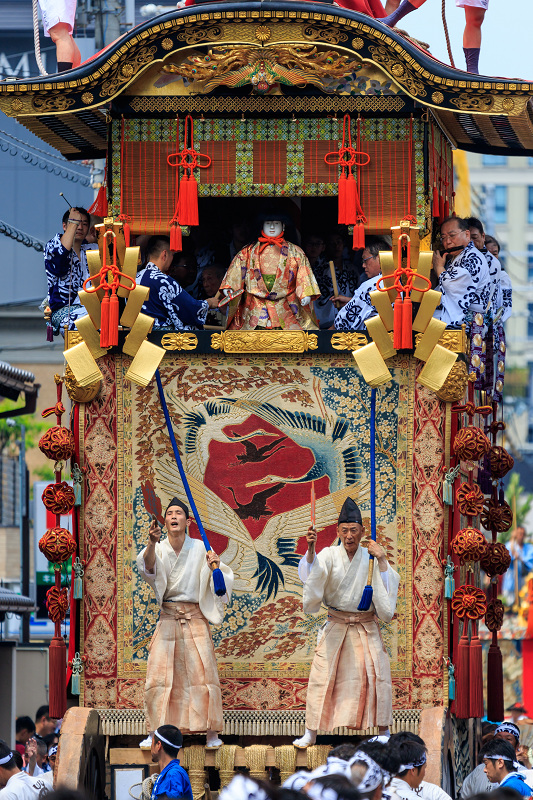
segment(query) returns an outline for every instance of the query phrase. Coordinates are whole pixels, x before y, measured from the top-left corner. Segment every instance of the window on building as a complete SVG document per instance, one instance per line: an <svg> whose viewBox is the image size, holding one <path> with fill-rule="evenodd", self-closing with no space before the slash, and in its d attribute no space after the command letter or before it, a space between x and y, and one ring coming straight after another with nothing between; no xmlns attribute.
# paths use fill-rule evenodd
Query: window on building
<svg viewBox="0 0 533 800"><path fill-rule="evenodd" d="M528 338L533 338L533 303L528 303L528 317L527 334Z"/></svg>
<svg viewBox="0 0 533 800"><path fill-rule="evenodd" d="M482 162L483 166L503 166L507 165L507 156L499 156L486 154L482 156Z"/></svg>
<svg viewBox="0 0 533 800"><path fill-rule="evenodd" d="M528 246L527 266L528 264L528 281L533 283L533 244L529 242Z"/></svg>
<svg viewBox="0 0 533 800"><path fill-rule="evenodd" d="M498 185L494 187L494 220L496 224L502 224L507 222L507 186Z"/></svg>
<svg viewBox="0 0 533 800"><path fill-rule="evenodd" d="M528 189L528 224L533 224L533 186L529 186Z"/></svg>

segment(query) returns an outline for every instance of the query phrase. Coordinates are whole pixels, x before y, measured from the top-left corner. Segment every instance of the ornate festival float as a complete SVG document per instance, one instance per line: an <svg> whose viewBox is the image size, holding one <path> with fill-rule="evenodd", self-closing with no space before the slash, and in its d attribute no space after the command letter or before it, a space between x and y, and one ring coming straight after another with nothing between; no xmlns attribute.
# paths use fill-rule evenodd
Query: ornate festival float
<svg viewBox="0 0 533 800"><path fill-rule="evenodd" d="M380 627L392 669L393 729L420 732L434 755L427 777L452 791L471 767L475 735L484 712L480 620L493 632L488 659L487 718L503 720L502 664L497 635L503 616L497 581L508 565L508 552L495 539L513 523L500 484L513 462L501 444L505 343L501 325L489 312L456 329L432 316L441 298L429 281L438 223L454 210L452 148L507 155L533 155L532 83L482 77L445 67L414 42L365 15L320 3L279 1L201 4L148 20L71 73L0 84L0 108L69 158L107 158L107 183L92 210L101 215L98 249L88 254L92 283L79 296L88 313L66 335L65 374L57 379L56 425L42 438L41 447L55 464L57 478L42 498L58 519L39 545L58 570L47 604L58 631L50 647L51 715L64 716L68 689L80 702L64 719L57 774L103 792L104 754L114 769L135 763L148 773L149 755L136 747L147 732L143 704L148 646L159 608L134 563L145 544L152 511L185 494L180 461L208 542L236 575L223 624L212 629L224 706L223 748L206 752L202 737L186 737L182 762L189 770L196 800L205 792L204 783L226 785L239 765L264 778L276 767L282 775L323 760L331 743L364 731L338 728L304 751L289 743L303 732L307 681L318 632L327 614L304 615L298 567L312 518L318 532L317 550L336 542L336 520L347 496L357 501L366 527L383 547L400 580L396 614ZM310 313L297 328L152 331L153 320L141 311L148 290L135 282L139 256L136 236L170 234L173 250L201 231L219 236L244 209L271 207L276 202L301 229L326 219L346 225L358 249L368 234L392 235L392 251L380 254L383 278L372 300L377 310L362 332L318 330ZM60 514L76 505L74 534L60 528ZM75 556L72 581L61 580L61 562ZM66 649L58 625L70 613L70 639ZM69 425L63 404L67 394L73 403ZM73 475L74 493L63 481Z"/></svg>

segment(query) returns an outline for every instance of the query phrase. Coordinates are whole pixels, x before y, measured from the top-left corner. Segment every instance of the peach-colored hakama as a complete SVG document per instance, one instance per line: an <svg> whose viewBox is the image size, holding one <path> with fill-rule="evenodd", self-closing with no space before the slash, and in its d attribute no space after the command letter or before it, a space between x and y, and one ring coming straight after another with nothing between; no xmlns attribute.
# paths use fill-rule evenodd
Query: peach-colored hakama
<svg viewBox="0 0 533 800"><path fill-rule="evenodd" d="M209 623L221 624L224 612L224 602L213 593L211 573L206 562L204 545L199 541L186 537L182 550L177 557L167 540L156 545L156 564L154 573L146 572L144 566L144 551L136 558L141 575L152 587L161 606L160 617L150 644L145 687L145 713L149 730L153 731L162 724L174 724L184 733L212 730L221 732L223 725L221 692L215 655ZM229 597L233 580L233 572L225 565L221 564Z"/></svg>
<svg viewBox="0 0 533 800"><path fill-rule="evenodd" d="M328 620L320 633L310 672L306 705L306 729L330 731L338 727L366 729L376 726L389 726L392 721L392 691L390 661L384 646L377 620L390 621L394 615L399 581L399 575L389 566L385 574L375 567L373 579L373 602L369 611L359 612L357 608L367 579L368 567L368 552L360 547L350 562L343 545L323 549L312 564L308 565L304 557L300 563L300 574L304 582L304 612L317 614L323 601L328 607Z"/></svg>

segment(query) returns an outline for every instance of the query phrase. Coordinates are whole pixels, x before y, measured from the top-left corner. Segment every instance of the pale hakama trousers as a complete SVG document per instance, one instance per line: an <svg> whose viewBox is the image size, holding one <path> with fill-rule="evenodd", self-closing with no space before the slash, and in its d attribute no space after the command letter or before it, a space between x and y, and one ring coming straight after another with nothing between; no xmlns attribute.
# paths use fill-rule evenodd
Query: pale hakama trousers
<svg viewBox="0 0 533 800"><path fill-rule="evenodd" d="M311 730L331 731L338 727L366 729L376 726L389 726L392 722L392 690L390 664L383 642L374 611L350 613L329 608L328 620L319 639L310 671L306 705L306 727Z"/></svg>
<svg viewBox="0 0 533 800"><path fill-rule="evenodd" d="M164 724L173 724L183 733L204 732L208 730L221 731L223 727L222 700L215 654L209 624L196 603L176 602L163 603L159 619L150 645L145 686L145 714L150 731Z"/></svg>

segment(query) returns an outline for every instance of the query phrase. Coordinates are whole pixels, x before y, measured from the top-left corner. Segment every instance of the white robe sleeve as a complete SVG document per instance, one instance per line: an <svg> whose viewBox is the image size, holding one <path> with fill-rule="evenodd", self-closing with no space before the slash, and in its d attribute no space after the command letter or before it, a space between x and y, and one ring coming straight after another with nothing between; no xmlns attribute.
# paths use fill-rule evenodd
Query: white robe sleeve
<svg viewBox="0 0 533 800"><path fill-rule="evenodd" d="M226 593L223 597L219 597L215 594L211 569L205 560L200 570L200 581L199 602L200 610L212 625L220 625L224 617L225 604L231 599L234 577L233 571L221 561L220 568L223 574L226 586Z"/></svg>
<svg viewBox="0 0 533 800"><path fill-rule="evenodd" d="M387 572L382 574L379 569L374 568L372 584L373 590L373 597L372 601L377 615L379 619L385 622L390 622L395 612L400 578L398 574L389 564Z"/></svg>
<svg viewBox="0 0 533 800"><path fill-rule="evenodd" d="M163 602L163 598L167 587L167 576L163 561L161 557L161 545L158 543L155 548L156 559L153 574L146 571L144 558L146 550L146 547L139 554L136 559L137 567L142 578L151 586L154 591L158 605L161 606Z"/></svg>
<svg viewBox="0 0 533 800"><path fill-rule="evenodd" d="M298 573L301 581L304 583L306 582L309 576L311 569L317 558L315 551L314 561L310 563L307 560L307 553L303 556L298 565Z"/></svg>
<svg viewBox="0 0 533 800"><path fill-rule="evenodd" d="M319 612L323 600L326 583L328 579L331 566L328 552L329 548L316 555L314 562L310 565L309 574L304 584L303 599L303 609L305 614L315 614Z"/></svg>

